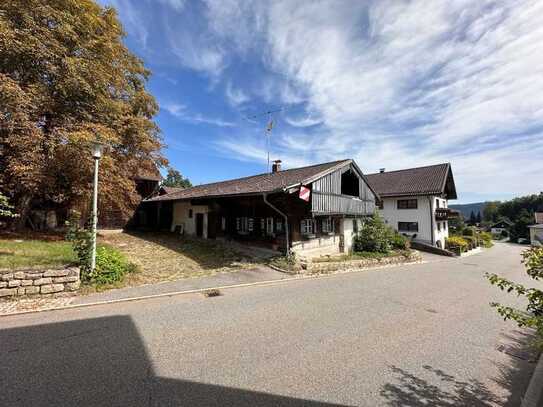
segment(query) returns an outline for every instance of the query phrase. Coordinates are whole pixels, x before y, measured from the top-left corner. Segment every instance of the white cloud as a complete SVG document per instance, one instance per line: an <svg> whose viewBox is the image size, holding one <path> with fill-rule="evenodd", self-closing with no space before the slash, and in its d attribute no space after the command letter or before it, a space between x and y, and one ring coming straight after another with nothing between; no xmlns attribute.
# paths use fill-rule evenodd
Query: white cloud
<svg viewBox="0 0 543 407"><path fill-rule="evenodd" d="M230 81L228 81L225 90L225 95L230 105L235 107L249 101L250 100L250 96L240 88L235 88Z"/></svg>
<svg viewBox="0 0 543 407"><path fill-rule="evenodd" d="M208 124L220 127L231 127L235 125L235 123L218 118L210 117L202 115L198 113L194 114L189 112L186 106L181 104L171 103L166 103L161 105L162 108L167 111L172 115L185 122L196 124Z"/></svg>
<svg viewBox="0 0 543 407"><path fill-rule="evenodd" d="M262 59L276 76L273 80L288 84L306 100L308 111L315 112L322 123L317 132L278 135L276 142L288 155L305 154L310 163L334 157L355 156L364 168L415 166L452 160L458 185L466 191L485 191L526 193L540 188L541 176L540 154L543 140L543 27L540 23L543 7L542 1L528 0L514 2L472 1L417 1L380 0L371 2L314 2L280 1L254 7L247 23L242 15L229 24L224 20L215 26L215 34L234 39L247 37L246 28L252 20L261 22L252 37L268 45L260 51ZM272 92L278 85L263 82L263 92L269 99L281 96L282 92ZM293 126L307 124L287 119ZM520 137L527 133L535 133L533 138ZM255 134L252 142L257 143L259 135Z"/></svg>

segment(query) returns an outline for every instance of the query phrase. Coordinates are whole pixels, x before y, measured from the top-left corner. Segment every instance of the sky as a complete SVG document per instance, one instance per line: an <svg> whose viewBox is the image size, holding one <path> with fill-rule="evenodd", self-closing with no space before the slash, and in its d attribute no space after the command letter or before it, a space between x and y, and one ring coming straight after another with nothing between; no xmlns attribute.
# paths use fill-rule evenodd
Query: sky
<svg viewBox="0 0 543 407"><path fill-rule="evenodd" d="M269 119L265 112L275 110L269 148L271 159L281 159L286 168L353 157L365 173L451 162L459 198L454 204L506 198L543 191L543 23L543 2L538 0L485 1L393 0L270 1L196 0L100 0L101 4L115 7L127 34L124 42L153 71L147 87L161 106L156 119L167 147L164 152L171 165L197 184L266 172L267 152L266 124Z"/></svg>

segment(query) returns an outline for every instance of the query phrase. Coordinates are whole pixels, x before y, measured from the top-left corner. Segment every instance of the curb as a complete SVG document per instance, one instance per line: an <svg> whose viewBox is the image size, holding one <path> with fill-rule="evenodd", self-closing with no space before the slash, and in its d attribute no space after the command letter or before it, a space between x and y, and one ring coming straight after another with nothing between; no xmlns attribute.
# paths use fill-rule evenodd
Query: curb
<svg viewBox="0 0 543 407"><path fill-rule="evenodd" d="M182 295L203 293L210 290L223 290L235 288L240 288L256 286L269 286L294 281L323 278L328 278L343 274L362 272L373 270L377 270L385 268L392 268L403 265L425 264L424 260L417 262L413 262L375 267L363 269L343 270L334 273L302 275L304 274L296 274L296 277L290 277L281 279L261 281L250 283L244 283L231 285L210 287L189 290L175 291L166 293L154 294L142 296L109 300L80 304L70 304L62 306L30 310L18 311L10 313L0 314L0 318L12 316L53 311L57 311L95 306L144 300Z"/></svg>
<svg viewBox="0 0 543 407"><path fill-rule="evenodd" d="M535 368L527 389L521 402L521 407L539 407L543 406L543 354L541 354L539 358L538 362Z"/></svg>

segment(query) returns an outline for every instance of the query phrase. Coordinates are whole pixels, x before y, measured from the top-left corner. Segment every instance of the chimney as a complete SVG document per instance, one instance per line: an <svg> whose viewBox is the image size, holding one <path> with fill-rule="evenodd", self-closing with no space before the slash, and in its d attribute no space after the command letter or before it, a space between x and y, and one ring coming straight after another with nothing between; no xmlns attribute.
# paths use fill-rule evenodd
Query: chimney
<svg viewBox="0 0 543 407"><path fill-rule="evenodd" d="M386 169L384 168L380 168L379 172L382 173L384 173Z"/></svg>
<svg viewBox="0 0 543 407"><path fill-rule="evenodd" d="M281 160L274 160L272 166L272 173L275 173L281 171Z"/></svg>

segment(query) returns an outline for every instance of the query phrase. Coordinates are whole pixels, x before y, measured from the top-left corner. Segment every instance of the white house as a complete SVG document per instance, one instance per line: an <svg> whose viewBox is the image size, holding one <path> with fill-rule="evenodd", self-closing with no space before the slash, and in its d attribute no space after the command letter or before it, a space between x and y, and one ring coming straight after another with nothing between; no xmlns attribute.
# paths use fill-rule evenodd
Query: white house
<svg viewBox="0 0 543 407"><path fill-rule="evenodd" d="M448 200L457 198L454 180L450 163L435 165L387 172L383 168L379 173L366 175L368 182L381 198L378 203L379 211L387 224L402 234L409 236L414 240L442 248L445 248L445 240L448 236L449 230L448 219L458 216L458 212L448 208Z"/></svg>
<svg viewBox="0 0 543 407"><path fill-rule="evenodd" d="M496 235L500 234L504 232L508 233L509 229L512 225L512 224L513 223L506 219L501 219L501 220L497 222L490 226L490 231L491 233Z"/></svg>
<svg viewBox="0 0 543 407"><path fill-rule="evenodd" d="M543 246L543 212L536 212L535 215L536 224L529 226L530 232L530 241L533 246Z"/></svg>

